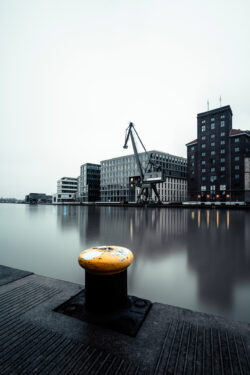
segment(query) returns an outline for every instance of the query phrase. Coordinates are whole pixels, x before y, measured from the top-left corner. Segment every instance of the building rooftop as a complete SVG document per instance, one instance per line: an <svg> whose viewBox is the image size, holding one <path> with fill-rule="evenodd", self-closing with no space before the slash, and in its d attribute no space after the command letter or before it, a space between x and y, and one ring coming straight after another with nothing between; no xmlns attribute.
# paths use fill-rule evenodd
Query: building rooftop
<svg viewBox="0 0 250 375"><path fill-rule="evenodd" d="M171 154L169 154L169 153L157 150L151 150L147 151L147 154L153 153L157 153L167 155L169 157L177 158L179 159L186 160L186 158L184 157ZM118 157L114 157L109 159L105 159L101 161L101 163L106 161L118 159L129 157L134 157L134 154L130 154L128 155L123 155ZM146 153L144 152L138 152L138 155L142 155Z"/></svg>
<svg viewBox="0 0 250 375"><path fill-rule="evenodd" d="M224 111L229 110L231 114L232 115L233 115L230 105L226 105L228 106L224 106L222 107L216 108L212 110L207 111L197 114L197 118L202 117L203 117L214 114L222 112L226 112Z"/></svg>
<svg viewBox="0 0 250 375"><path fill-rule="evenodd" d="M196 139L186 144L186 146L187 146L197 143L198 139Z"/></svg>
<svg viewBox="0 0 250 375"><path fill-rule="evenodd" d="M242 135L244 134L250 136L250 131L246 130L234 129L232 129L230 133L230 136L238 135Z"/></svg>

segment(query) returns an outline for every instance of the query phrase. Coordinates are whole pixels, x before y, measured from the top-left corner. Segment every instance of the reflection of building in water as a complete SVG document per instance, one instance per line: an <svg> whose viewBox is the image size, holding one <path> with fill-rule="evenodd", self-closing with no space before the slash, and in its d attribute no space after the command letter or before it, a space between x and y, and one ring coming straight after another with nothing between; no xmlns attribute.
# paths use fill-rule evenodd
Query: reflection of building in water
<svg viewBox="0 0 250 375"><path fill-rule="evenodd" d="M57 207L56 205L57 220L57 224L58 226L61 230L74 229L77 227L77 221L78 223L77 216L77 207L75 206L63 205L58 205Z"/></svg>
<svg viewBox="0 0 250 375"><path fill-rule="evenodd" d="M100 226L100 207L94 207L82 206L84 207L76 206L64 206L57 206L57 222L60 229L64 231L65 230L74 228L79 230L79 234L81 242L86 245L91 242L95 242L94 246L99 244Z"/></svg>
<svg viewBox="0 0 250 375"><path fill-rule="evenodd" d="M151 257L156 257L172 249L178 248L181 241L184 244L183 238L187 231L187 211L175 209L146 208L148 209L138 208L118 208L102 207L101 210L100 230L102 238L108 243L123 245L135 249L137 253L139 252Z"/></svg>
<svg viewBox="0 0 250 375"><path fill-rule="evenodd" d="M250 253L248 249L249 243L250 216L245 213L240 211L214 210L197 210L190 213L190 217L188 221L188 262L190 267L197 272L198 280L198 294L201 302L212 304L228 309L232 306L234 289L237 283L241 283L250 280Z"/></svg>
<svg viewBox="0 0 250 375"><path fill-rule="evenodd" d="M82 207L78 207L78 222L79 234L81 242L84 245L96 246L100 245L99 239L100 235L100 209L99 207L91 206L84 206Z"/></svg>

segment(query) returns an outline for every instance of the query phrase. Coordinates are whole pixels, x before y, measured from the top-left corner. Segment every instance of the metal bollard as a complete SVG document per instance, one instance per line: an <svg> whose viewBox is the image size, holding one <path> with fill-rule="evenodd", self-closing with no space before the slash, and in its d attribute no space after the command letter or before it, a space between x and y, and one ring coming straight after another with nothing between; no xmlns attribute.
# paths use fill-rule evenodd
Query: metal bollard
<svg viewBox="0 0 250 375"><path fill-rule="evenodd" d="M127 269L133 260L133 252L126 248L117 246L102 246L100 247L92 248L82 251L78 257L79 265L85 269L85 306L87 310L98 313L99 312L109 312L128 307L130 302L127 293Z"/></svg>

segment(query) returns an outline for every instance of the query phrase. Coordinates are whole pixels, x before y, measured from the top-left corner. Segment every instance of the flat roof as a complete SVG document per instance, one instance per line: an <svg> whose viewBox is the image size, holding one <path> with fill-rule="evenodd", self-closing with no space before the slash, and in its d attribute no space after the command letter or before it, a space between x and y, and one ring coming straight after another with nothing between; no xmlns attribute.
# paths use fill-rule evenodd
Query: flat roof
<svg viewBox="0 0 250 375"><path fill-rule="evenodd" d="M151 151L147 151L147 154L154 153L158 153L166 155L170 157L179 158L177 159L187 160L187 159L181 156L174 155L161 151L153 150L149 150ZM130 154L128 155L123 155L121 156L108 159L105 159L101 161L101 163L107 161L118 159L126 158L127 157L132 157L130 156L134 157L134 154ZM138 155L142 155L146 153L145 152L142 152L138 153Z"/></svg>
<svg viewBox="0 0 250 375"><path fill-rule="evenodd" d="M222 107L216 108L212 110L207 111L200 113L197 114L197 118L201 117L205 117L205 116L214 114L222 112L226 112L224 111L229 110L231 114L232 115L233 115L230 105L226 105L228 106L224 106Z"/></svg>

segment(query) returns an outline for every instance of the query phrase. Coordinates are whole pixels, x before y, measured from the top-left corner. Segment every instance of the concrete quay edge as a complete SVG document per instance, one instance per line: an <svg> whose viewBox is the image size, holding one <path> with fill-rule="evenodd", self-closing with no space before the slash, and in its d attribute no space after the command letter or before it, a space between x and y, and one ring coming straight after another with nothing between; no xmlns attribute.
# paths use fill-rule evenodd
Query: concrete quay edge
<svg viewBox="0 0 250 375"><path fill-rule="evenodd" d="M83 286L77 284L33 274L27 274L21 275L19 270L13 270L19 273L19 278L0 285L0 374L111 374L222 374L250 374L250 323L232 321L216 316L158 303L154 303L136 337L132 337L60 314L52 310L83 290Z"/></svg>

